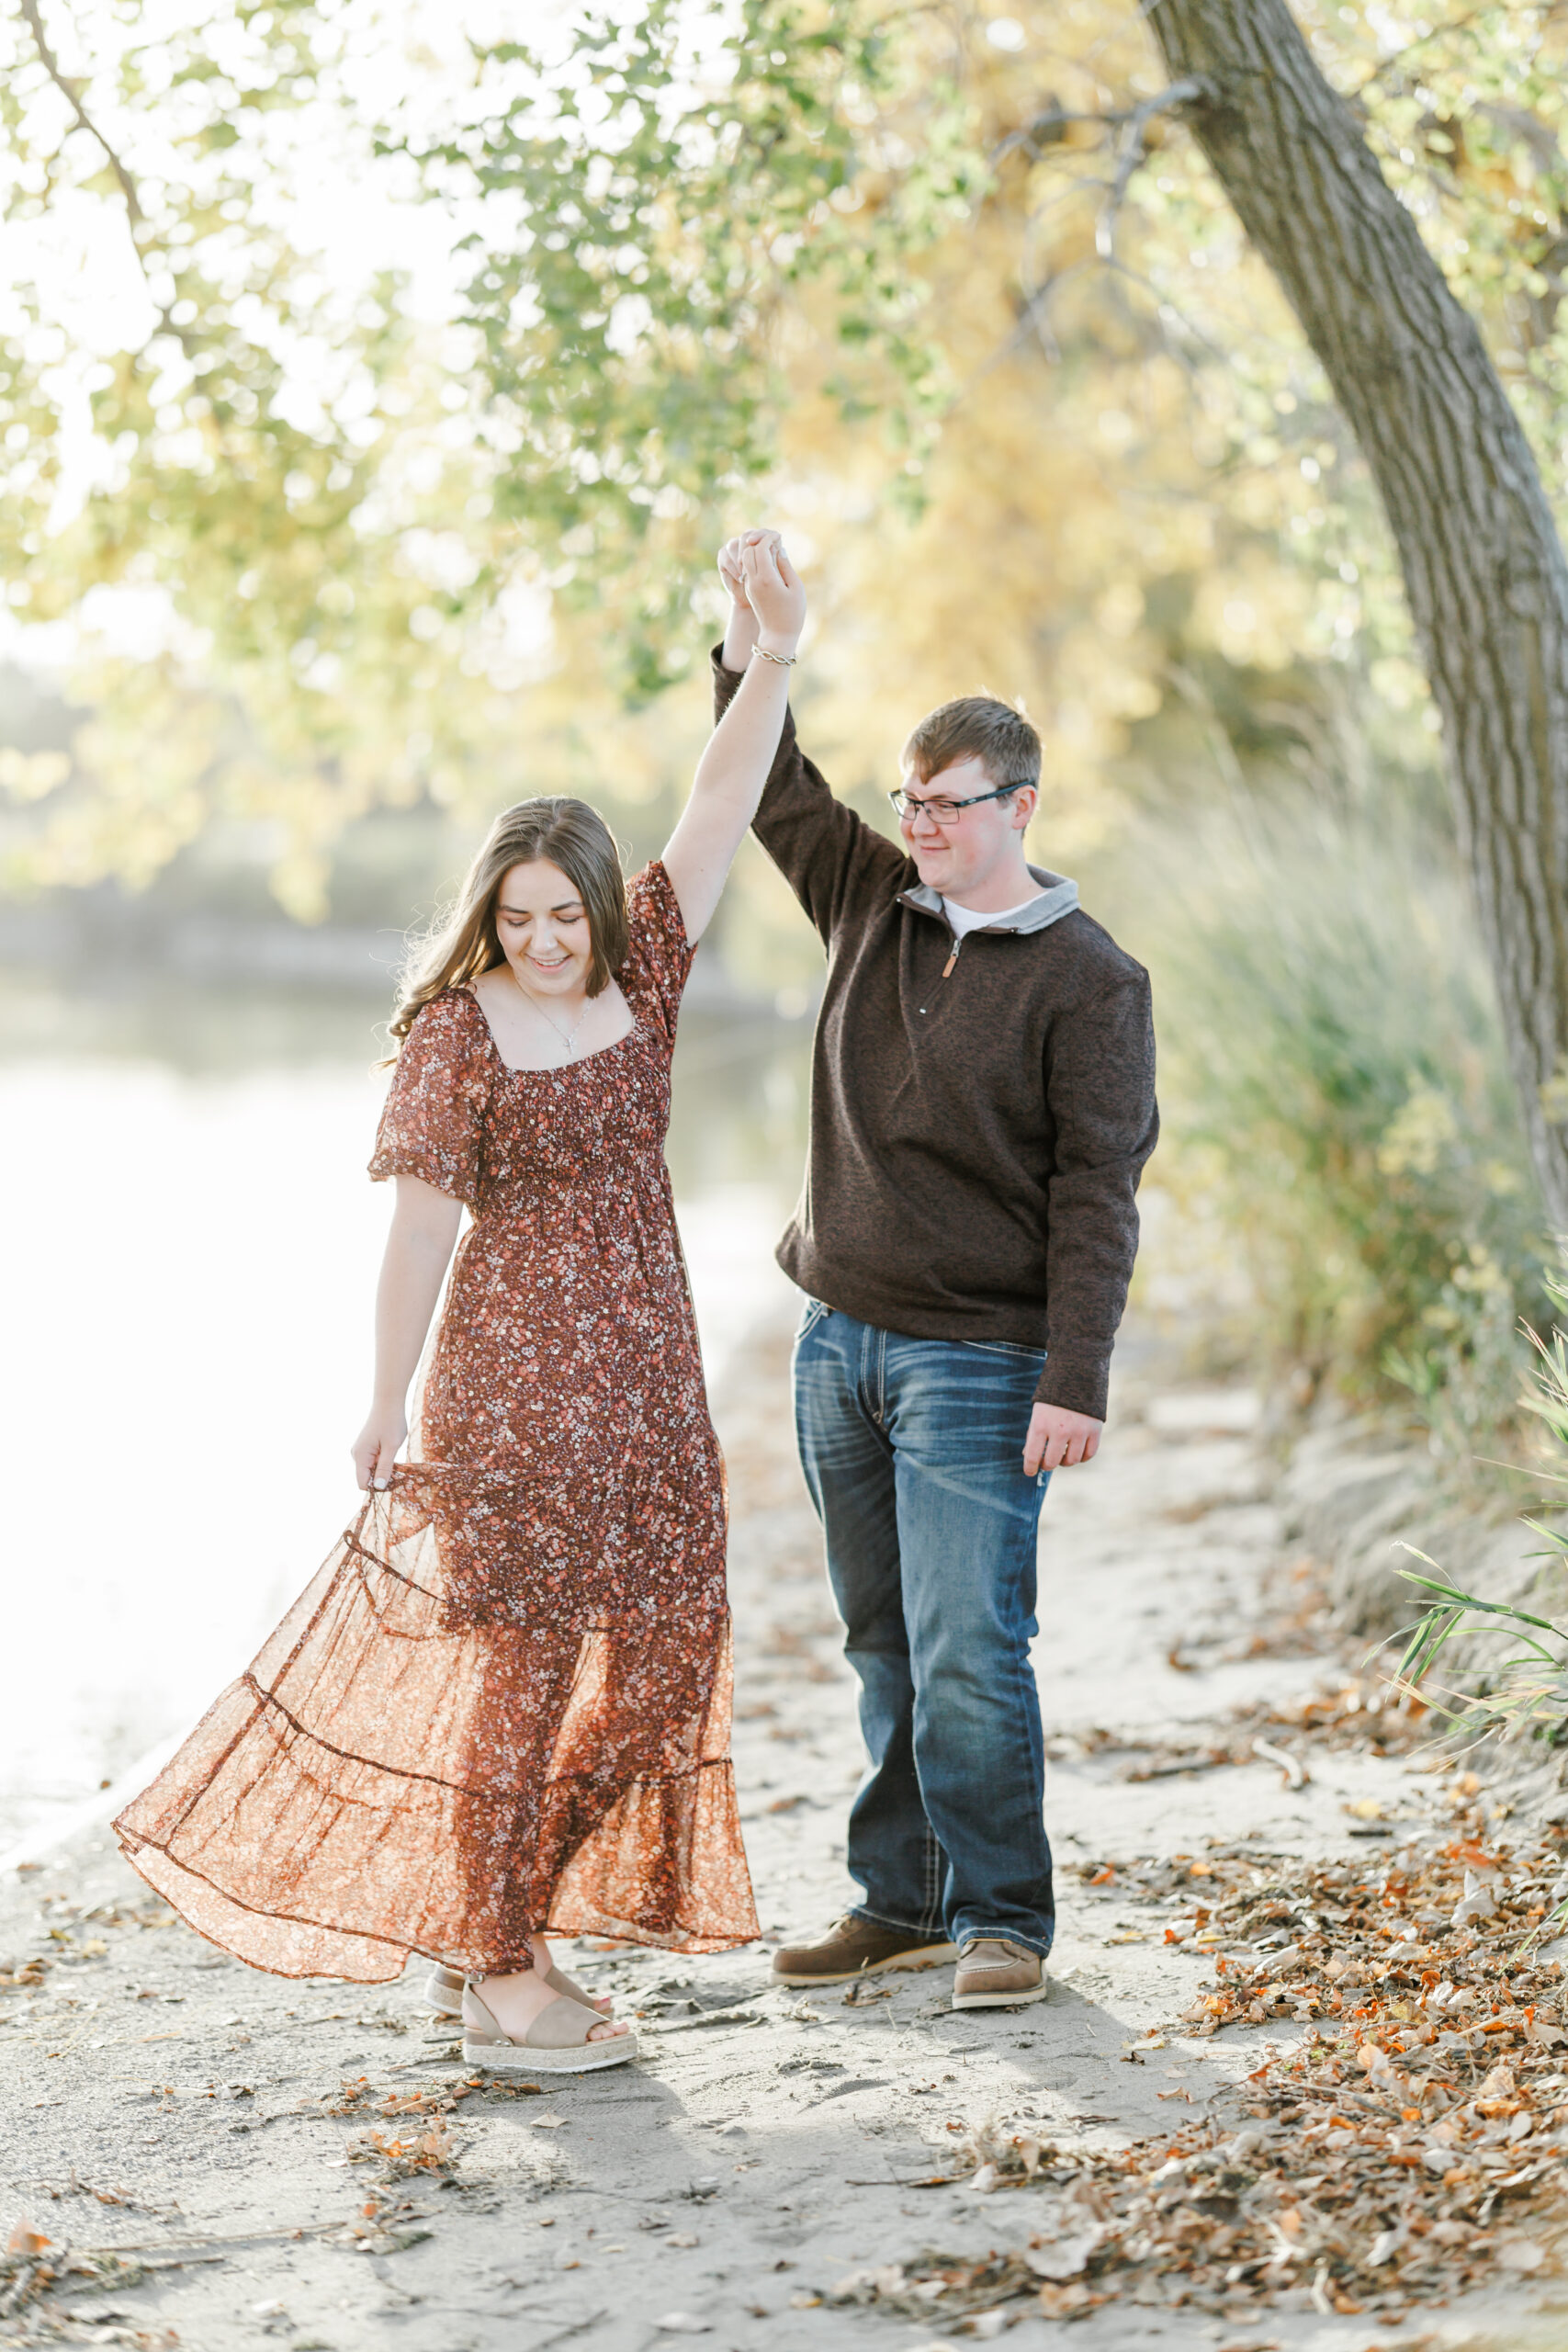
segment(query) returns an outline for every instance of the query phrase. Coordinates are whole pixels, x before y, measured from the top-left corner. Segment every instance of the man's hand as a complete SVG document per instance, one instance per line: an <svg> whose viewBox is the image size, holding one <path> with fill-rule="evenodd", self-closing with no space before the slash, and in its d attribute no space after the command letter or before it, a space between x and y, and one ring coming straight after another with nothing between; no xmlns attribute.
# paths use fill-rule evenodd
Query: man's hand
<svg viewBox="0 0 1568 2352"><path fill-rule="evenodd" d="M1037 1403L1032 1410L1023 1457L1023 1474L1028 1476L1092 1461L1097 1453L1103 1426L1101 1420L1053 1405Z"/></svg>

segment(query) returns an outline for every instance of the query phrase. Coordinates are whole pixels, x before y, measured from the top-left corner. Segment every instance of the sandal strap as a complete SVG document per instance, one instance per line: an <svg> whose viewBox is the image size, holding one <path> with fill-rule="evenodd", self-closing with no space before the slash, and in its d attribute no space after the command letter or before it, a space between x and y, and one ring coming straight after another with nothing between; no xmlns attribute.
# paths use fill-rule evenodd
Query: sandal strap
<svg viewBox="0 0 1568 2352"><path fill-rule="evenodd" d="M466 2037L477 2044L551 2050L586 2046L593 2028L606 2024L605 2018L597 2011L564 1996L557 1996L542 2009L521 2036L507 2034L471 1983L467 1986L464 1998L482 2013L482 2022L477 2026L465 2016Z"/></svg>
<svg viewBox="0 0 1568 2352"><path fill-rule="evenodd" d="M510 2040L471 1981L465 1982L464 1994L465 2015L464 2022L474 2039L503 2043ZM466 2014L467 2007L470 2001L482 2014L484 2024L477 2030L471 2027Z"/></svg>
<svg viewBox="0 0 1568 2352"><path fill-rule="evenodd" d="M609 2013L599 2009L594 1996L561 1969L552 1966L546 1978L546 1983L558 1994L576 2001L584 2007L593 2008L602 2020Z"/></svg>
<svg viewBox="0 0 1568 2352"><path fill-rule="evenodd" d="M525 2047L550 2050L581 2047L589 2041L592 2028L604 2026L605 2019L597 2012L565 1996L557 1996L536 2018L522 2039Z"/></svg>

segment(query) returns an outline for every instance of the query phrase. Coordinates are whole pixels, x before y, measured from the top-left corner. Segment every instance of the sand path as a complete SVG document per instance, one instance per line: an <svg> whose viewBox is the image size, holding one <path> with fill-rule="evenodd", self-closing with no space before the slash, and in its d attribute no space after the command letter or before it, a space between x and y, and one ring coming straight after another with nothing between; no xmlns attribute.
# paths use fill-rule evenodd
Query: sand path
<svg viewBox="0 0 1568 2352"><path fill-rule="evenodd" d="M1350 1851L1358 1800L1399 1815L1426 1802L1424 1780L1400 1762L1315 1751L1300 1792L1269 1762L1131 1782L1140 1755L1103 1740L1106 1731L1192 1747L1234 1706L1310 1689L1326 1664L1280 1636L1298 1589L1253 1400L1241 1391L1168 1386L1134 1344L1124 1350L1111 1436L1097 1465L1058 1479L1045 1507L1039 1674L1054 1745L1048 1816L1061 1876L1053 1998L1027 2011L954 2016L947 1971L908 1979L869 2002L773 1989L765 1951L702 1961L581 1951L571 1963L643 2013L643 2063L526 2098L469 2095L446 2119L405 2104L462 2085L449 2038L419 2012L416 1981L373 1992L254 1977L174 1924L138 1924L145 1892L96 1828L0 1890L0 1960L52 1955L40 1989L9 1994L0 2008L6 2151L0 2219L24 2217L59 2246L141 2249L150 2275L47 2296L0 2324L0 2340L117 2343L221 2352L273 2336L302 2352L476 2352L579 2343L589 2352L638 2352L690 2334L726 2352L810 2352L933 2343L932 2328L822 2300L847 2272L939 2245L961 2254L1027 2242L1032 2196L911 2186L946 2169L964 2129L999 2115L1096 2144L1166 2130L1248 2070L1260 2033L1191 2040L1175 2021L1206 1972L1201 1957L1164 1946L1159 1918L1082 1866L1250 1841L1260 1854ZM737 1362L716 1405L731 1466L739 1669L736 1757L763 1928L775 1939L825 1925L852 1896L842 1868L843 1812L861 1767L851 1690L788 1431L785 1332L769 1330ZM1362 2352L1374 2343L1553 2343L1549 2289L1540 2284L1484 2310L1409 2320L1396 2337L1362 2321L1272 2310L1246 2328L1190 2312L1110 2305L1074 2325L1082 2352L1247 2345ZM353 2152L371 2129L436 2166L393 2183ZM1017 2352L1055 2342L1065 2327L1015 2305ZM1164 2027L1167 2046L1128 2064L1125 2046Z"/></svg>

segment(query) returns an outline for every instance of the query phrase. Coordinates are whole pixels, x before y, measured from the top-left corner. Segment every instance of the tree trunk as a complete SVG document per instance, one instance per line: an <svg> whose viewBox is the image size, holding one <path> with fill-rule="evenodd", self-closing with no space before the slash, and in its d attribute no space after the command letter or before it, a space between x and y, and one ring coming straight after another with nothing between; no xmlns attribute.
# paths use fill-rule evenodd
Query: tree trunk
<svg viewBox="0 0 1568 2352"><path fill-rule="evenodd" d="M1530 447L1472 320L1455 300L1408 212L1389 187L1348 106L1323 78L1284 0L1156 0L1150 19L1174 76L1199 82L1202 95L1183 109L1254 245L1275 273L1325 372L1373 475L1396 541L1422 657L1441 718L1450 781L1535 1166L1552 1227L1568 1232L1568 569Z"/></svg>

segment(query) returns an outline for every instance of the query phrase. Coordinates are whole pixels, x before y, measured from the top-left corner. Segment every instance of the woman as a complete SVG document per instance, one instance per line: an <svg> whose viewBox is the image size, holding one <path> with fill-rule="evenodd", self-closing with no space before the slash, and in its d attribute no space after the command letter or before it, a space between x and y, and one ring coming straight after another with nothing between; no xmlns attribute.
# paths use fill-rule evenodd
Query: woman
<svg viewBox="0 0 1568 2352"><path fill-rule="evenodd" d="M759 658L706 748L665 854L626 886L604 823L581 801L526 801L500 817L390 1026L402 1042L370 1170L398 1189L378 1298L375 1398L353 1453L366 1504L353 1528L254 1661L117 1826L130 1861L202 1933L255 1967L386 1982L417 1951L436 1961L436 2001L462 2012L467 2060L525 2071L585 2071L634 2055L634 2041L554 1967L546 1932L605 1934L691 1952L734 1948L758 1933L728 1761L730 1679L723 1486L662 1153L680 993L776 751L806 599L775 534L751 532L720 555L760 618ZM466 1206L471 1211L422 1385L407 1461L405 1404Z"/></svg>

